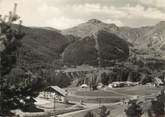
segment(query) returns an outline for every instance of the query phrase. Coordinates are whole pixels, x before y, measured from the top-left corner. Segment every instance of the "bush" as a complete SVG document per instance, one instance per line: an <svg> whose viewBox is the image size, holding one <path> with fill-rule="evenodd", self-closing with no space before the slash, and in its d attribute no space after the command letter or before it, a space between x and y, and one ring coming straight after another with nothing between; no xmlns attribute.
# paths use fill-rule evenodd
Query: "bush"
<svg viewBox="0 0 165 117"><path fill-rule="evenodd" d="M137 100L131 100L127 103L129 104L127 110L126 108L125 112L127 116L128 117L141 117L143 113L143 111L139 103L137 103Z"/></svg>
<svg viewBox="0 0 165 117"><path fill-rule="evenodd" d="M95 117L94 114L90 111L88 111L84 117Z"/></svg>

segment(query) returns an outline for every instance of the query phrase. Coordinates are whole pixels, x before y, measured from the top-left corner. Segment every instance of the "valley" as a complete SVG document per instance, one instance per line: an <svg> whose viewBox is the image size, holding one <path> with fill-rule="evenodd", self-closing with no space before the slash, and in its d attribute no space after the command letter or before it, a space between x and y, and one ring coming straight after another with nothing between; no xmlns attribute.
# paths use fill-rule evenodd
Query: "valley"
<svg viewBox="0 0 165 117"><path fill-rule="evenodd" d="M114 24L107 24L95 19L92 19L87 22L72 28L60 31L55 29L46 28L22 27L26 35L22 40L23 46L18 50L16 68L14 68L8 76L12 78L12 74L19 79L26 70L31 72L29 74L36 73L33 77L38 76L43 80L45 86L57 86L69 92L67 98L72 104L56 103L60 106L56 111L60 117L70 116L85 115L89 110L94 113L103 105L110 109L114 115L121 109L124 114L123 108L117 106L123 106L122 102L123 98L126 101L134 99L135 96L137 100L150 100L155 98L159 91L163 89L162 84L164 85L165 81L165 70L164 72L165 65L163 45L165 41L163 30L163 25L165 26L164 22L159 22L162 23L154 26L137 28L119 27ZM54 101L53 96L49 99L41 97L36 97L37 102L36 105L47 112L51 117L54 113ZM13 25L13 28L17 28L17 25ZM29 113L22 113L24 114L29 116ZM41 114L42 115L47 113Z"/></svg>
<svg viewBox="0 0 165 117"><path fill-rule="evenodd" d="M34 1L30 0L0 0L0 117L164 117L165 115L165 20L165 11L162 0L152 0L145 2L141 0L134 1L130 0L94 0L38 0ZM10 8L13 3L13 10L5 11ZM22 18L17 14L17 10L23 16ZM20 5L18 8L18 2Z"/></svg>
<svg viewBox="0 0 165 117"><path fill-rule="evenodd" d="M151 73L159 71L162 74L159 76L163 78L165 61L163 57L165 52L160 48L163 48L164 38L163 27L165 24L163 21L154 26L144 27L139 28L119 27L114 24L107 24L100 21L96 19L92 19L87 22L72 28L60 31L55 29L48 30L48 28L32 28L24 27L23 29L27 35L23 38L23 47L19 50L18 57L18 66L24 66L33 71L39 74L44 70L47 75L51 72L50 81L57 76L50 71L57 70L67 69L73 68L77 66L84 66L82 65L92 66L97 68L99 66L103 68L108 67L114 67L114 69L118 69L119 66L123 66L123 69L130 69L133 71L138 71L135 69L146 69L153 78ZM100 49L96 49L96 41L99 48ZM69 78L71 82L74 78ZM143 44L145 44L151 45L149 46ZM123 77L118 79L124 79Z"/></svg>

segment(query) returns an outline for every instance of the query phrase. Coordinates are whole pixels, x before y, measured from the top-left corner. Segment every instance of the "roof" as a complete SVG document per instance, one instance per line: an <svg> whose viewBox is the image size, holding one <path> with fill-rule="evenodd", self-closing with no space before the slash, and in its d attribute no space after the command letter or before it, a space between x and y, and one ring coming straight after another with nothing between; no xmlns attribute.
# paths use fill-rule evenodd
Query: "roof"
<svg viewBox="0 0 165 117"><path fill-rule="evenodd" d="M89 86L87 84L83 84L79 87L86 88Z"/></svg>
<svg viewBox="0 0 165 117"><path fill-rule="evenodd" d="M32 101L33 102L38 102L32 97L28 96L27 98L26 96L26 100L30 102Z"/></svg>
<svg viewBox="0 0 165 117"><path fill-rule="evenodd" d="M156 83L161 84L163 84L163 82L160 78L156 77L154 79Z"/></svg>
<svg viewBox="0 0 165 117"><path fill-rule="evenodd" d="M54 92L62 96L65 96L67 92L63 89L57 86L50 86L46 88L45 91L52 92Z"/></svg>

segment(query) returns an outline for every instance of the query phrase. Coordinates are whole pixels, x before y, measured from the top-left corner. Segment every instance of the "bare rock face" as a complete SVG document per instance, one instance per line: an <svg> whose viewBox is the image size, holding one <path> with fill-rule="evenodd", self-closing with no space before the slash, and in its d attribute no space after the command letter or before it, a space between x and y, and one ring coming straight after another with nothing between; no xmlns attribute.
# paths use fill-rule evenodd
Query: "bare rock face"
<svg viewBox="0 0 165 117"><path fill-rule="evenodd" d="M71 65L80 65L85 64L97 66L99 62L98 61L98 56L100 59L101 66L107 66L112 64L112 61L121 60L121 61L127 59L129 55L129 49L128 45L129 45L127 42L114 34L104 31L98 31L98 32L90 36L88 36L73 43L66 48L63 54L63 58L64 64Z"/></svg>

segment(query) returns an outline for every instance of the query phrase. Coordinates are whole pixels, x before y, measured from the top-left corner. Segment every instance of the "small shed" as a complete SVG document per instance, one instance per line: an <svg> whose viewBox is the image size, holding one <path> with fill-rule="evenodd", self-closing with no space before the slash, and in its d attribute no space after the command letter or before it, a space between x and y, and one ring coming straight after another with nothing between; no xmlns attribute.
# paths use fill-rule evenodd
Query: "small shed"
<svg viewBox="0 0 165 117"><path fill-rule="evenodd" d="M47 87L44 91L45 93L45 97L50 98L54 98L54 96L56 100L60 102L64 102L67 95L67 91L57 86L51 86Z"/></svg>

